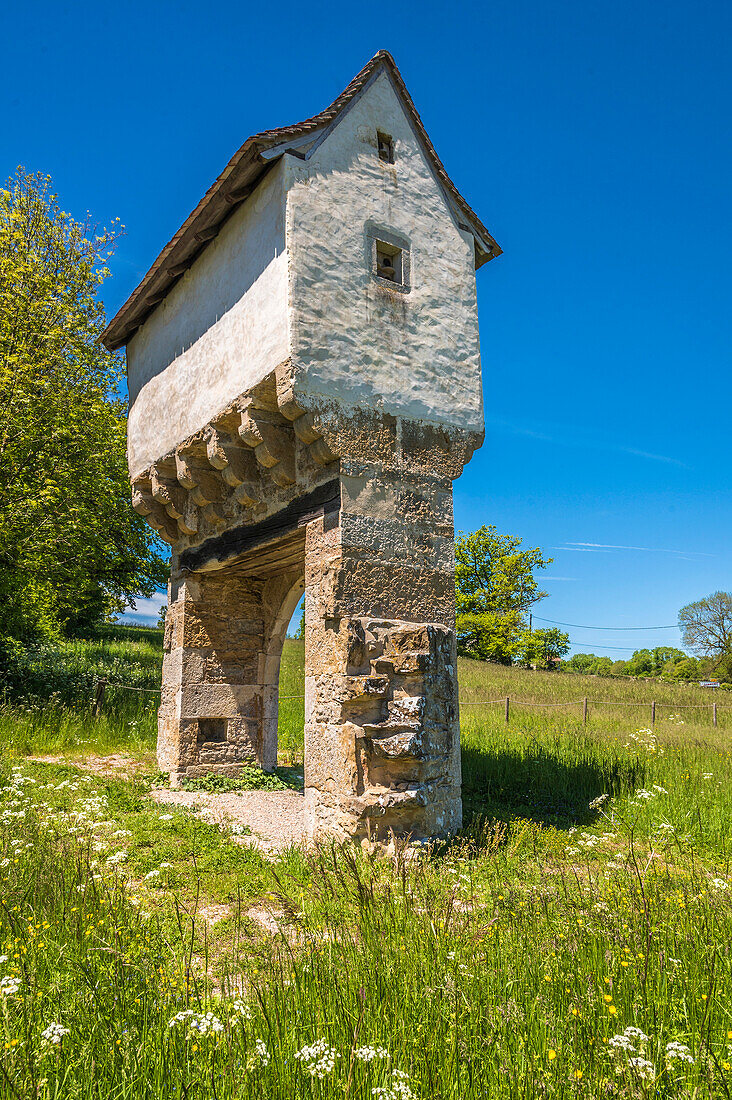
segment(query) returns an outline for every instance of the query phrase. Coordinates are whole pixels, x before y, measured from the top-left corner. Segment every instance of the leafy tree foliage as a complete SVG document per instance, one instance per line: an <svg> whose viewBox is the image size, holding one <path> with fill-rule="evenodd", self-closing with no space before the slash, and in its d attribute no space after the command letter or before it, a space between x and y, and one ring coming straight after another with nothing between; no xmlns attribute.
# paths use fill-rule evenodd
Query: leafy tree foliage
<svg viewBox="0 0 732 1100"><path fill-rule="evenodd" d="M0 193L0 616L3 633L20 637L51 636L99 621L136 595L150 595L165 576L162 547L148 527L131 509L125 455L125 406L120 394L120 363L98 343L104 324L103 307L96 294L108 272L106 265L118 226L98 233L90 223L79 223L61 209L48 176L26 174L20 169Z"/></svg>
<svg viewBox="0 0 732 1100"><path fill-rule="evenodd" d="M544 559L539 548L520 550L522 539L499 534L494 526L488 525L468 535L461 533L456 541L456 599L458 650L462 655L509 664L520 654L528 609L547 594L540 590L534 575L534 570L546 567L553 559Z"/></svg>
<svg viewBox="0 0 732 1100"><path fill-rule="evenodd" d="M566 654L570 646L570 636L555 627L551 628L539 628L531 630L524 630L519 638L518 657L523 664L539 668L554 668L558 660Z"/></svg>
<svg viewBox="0 0 732 1100"><path fill-rule="evenodd" d="M679 623L684 643L695 652L711 657L719 661L732 655L732 593L718 591L707 597L684 606L679 613Z"/></svg>

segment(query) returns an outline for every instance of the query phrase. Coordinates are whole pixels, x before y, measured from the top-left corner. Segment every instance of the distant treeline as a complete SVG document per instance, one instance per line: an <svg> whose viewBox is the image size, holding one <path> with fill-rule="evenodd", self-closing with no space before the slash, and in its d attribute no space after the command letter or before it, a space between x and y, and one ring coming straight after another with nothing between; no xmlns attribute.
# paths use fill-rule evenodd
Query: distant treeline
<svg viewBox="0 0 732 1100"><path fill-rule="evenodd" d="M592 653L576 653L561 665L563 670L595 675L616 676L649 677L678 682L696 682L706 680L717 680L721 683L732 685L732 654L717 660L707 657L695 658L674 647L657 647L653 649L639 649L627 660L615 660L606 656L598 656Z"/></svg>

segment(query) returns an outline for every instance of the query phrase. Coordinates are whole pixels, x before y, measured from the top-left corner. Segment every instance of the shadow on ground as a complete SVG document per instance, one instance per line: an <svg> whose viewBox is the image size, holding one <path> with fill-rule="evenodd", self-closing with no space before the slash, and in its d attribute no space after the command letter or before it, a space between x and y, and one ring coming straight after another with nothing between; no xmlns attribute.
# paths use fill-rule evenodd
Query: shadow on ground
<svg viewBox="0 0 732 1100"><path fill-rule="evenodd" d="M472 832L480 820L510 821L517 817L534 821L538 824L562 829L589 824L596 816L596 811L590 809L590 803L604 793L611 796L635 787L643 782L644 768L639 761L616 758L601 761L590 756L570 762L562 760L538 744L530 743L522 754L511 749L481 752L471 747L462 748L464 828Z"/></svg>

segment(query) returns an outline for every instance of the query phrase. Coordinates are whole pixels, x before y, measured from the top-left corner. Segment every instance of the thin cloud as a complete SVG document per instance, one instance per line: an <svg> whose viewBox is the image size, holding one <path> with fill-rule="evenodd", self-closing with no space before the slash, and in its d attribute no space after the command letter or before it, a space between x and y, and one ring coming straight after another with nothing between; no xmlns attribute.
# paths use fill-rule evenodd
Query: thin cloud
<svg viewBox="0 0 732 1100"><path fill-rule="evenodd" d="M571 541L560 547L552 547L556 550L568 550L576 552L586 552L609 553L613 551L631 551L668 554L681 557L685 560L690 560L694 557L703 556L711 557L714 556L701 551L681 550L664 548L614 544L600 544L588 542Z"/></svg>
<svg viewBox="0 0 732 1100"><path fill-rule="evenodd" d="M529 437L556 446L566 446L576 448L585 448L625 454L651 461L674 465L684 469L690 469L688 464L675 457L650 452L605 438L583 436L576 428L568 429L568 435L551 434L498 418L490 417L486 419L486 424L513 434Z"/></svg>

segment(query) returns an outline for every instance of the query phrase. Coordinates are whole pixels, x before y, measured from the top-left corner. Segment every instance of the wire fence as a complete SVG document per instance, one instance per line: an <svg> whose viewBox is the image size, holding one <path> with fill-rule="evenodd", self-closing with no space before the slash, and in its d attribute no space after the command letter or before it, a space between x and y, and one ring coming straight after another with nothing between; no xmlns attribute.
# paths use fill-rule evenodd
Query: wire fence
<svg viewBox="0 0 732 1100"><path fill-rule="evenodd" d="M713 727L718 727L718 711L723 710L732 710L732 704L720 704L715 701L708 703L686 704L660 703L656 700L635 702L615 700L598 700L587 697L575 700L555 702L545 701L522 701L507 695L498 699L486 700L461 700L460 707L500 705L504 707L506 724L510 721L511 710L515 707L548 707L582 707L583 725L587 725L591 707L626 707L649 708L650 712L651 728L655 727L657 712L662 708L675 712L682 709L710 710ZM106 689L111 687L134 691L160 694L162 688L147 688L99 678L96 685L95 696L92 706L92 711L95 716L101 715ZM304 700L304 694L297 695L279 696L279 701Z"/></svg>

